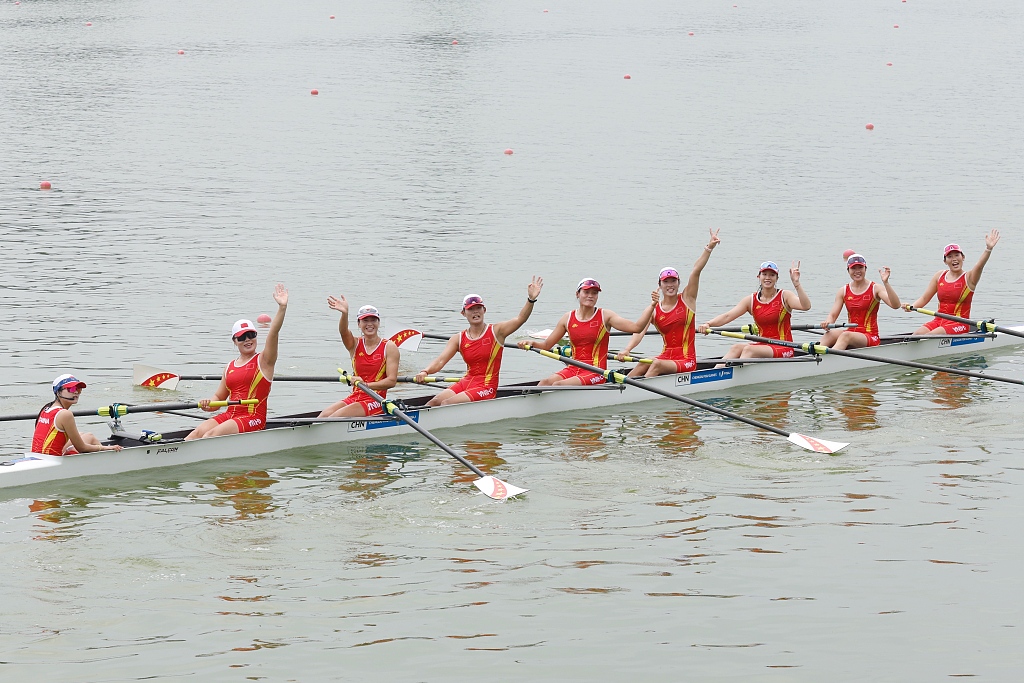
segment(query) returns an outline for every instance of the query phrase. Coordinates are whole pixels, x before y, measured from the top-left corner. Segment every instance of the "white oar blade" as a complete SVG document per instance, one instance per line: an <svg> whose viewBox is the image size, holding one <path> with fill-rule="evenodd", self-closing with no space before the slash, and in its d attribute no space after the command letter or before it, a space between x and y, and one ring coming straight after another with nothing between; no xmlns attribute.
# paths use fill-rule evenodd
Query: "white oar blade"
<svg viewBox="0 0 1024 683"><path fill-rule="evenodd" d="M473 482L476 487L482 492L489 497L496 500L503 500L526 492L529 490L515 486L491 476L486 476Z"/></svg>
<svg viewBox="0 0 1024 683"><path fill-rule="evenodd" d="M529 333L528 337L535 339L544 340L553 332L552 328Z"/></svg>
<svg viewBox="0 0 1024 683"><path fill-rule="evenodd" d="M829 454L834 454L850 444L846 443L836 442L819 439L796 433L791 433L788 437L789 441L805 449L815 452Z"/></svg>
<svg viewBox="0 0 1024 683"><path fill-rule="evenodd" d="M419 345L422 340L422 333L416 330L410 329L403 329L388 338L393 341L400 350L409 351L417 351Z"/></svg>
<svg viewBox="0 0 1024 683"><path fill-rule="evenodd" d="M180 379L178 375L154 367L138 364L133 364L133 384L139 386L150 388L156 388L174 390Z"/></svg>

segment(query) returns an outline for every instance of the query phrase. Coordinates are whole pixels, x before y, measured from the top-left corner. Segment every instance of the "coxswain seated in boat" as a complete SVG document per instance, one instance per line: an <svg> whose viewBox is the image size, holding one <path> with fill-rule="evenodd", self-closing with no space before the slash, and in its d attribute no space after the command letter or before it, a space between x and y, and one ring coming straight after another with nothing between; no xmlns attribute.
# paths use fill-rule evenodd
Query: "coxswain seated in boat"
<svg viewBox="0 0 1024 683"><path fill-rule="evenodd" d="M271 389L278 352L279 333L285 317L288 301L288 291L279 283L275 289L274 298L278 305L278 309L270 324L263 350L257 354L257 330L250 320L242 319L234 322L231 337L239 353L239 358L228 363L218 387L212 398L201 400L198 405L205 411L212 412L218 410L209 406L210 401L258 399L258 404L229 406L224 413L204 421L187 436L186 440L263 430L266 426L267 402Z"/></svg>
<svg viewBox="0 0 1024 683"><path fill-rule="evenodd" d="M635 334L644 331L651 320L656 305L653 301L645 309L637 321L631 321L610 310L597 308L597 303L601 287L596 279L586 277L577 284L576 295L579 303L578 308L563 315L547 338L541 342L518 342L520 348L531 346L548 351L568 333L574 359L606 370L609 342L609 331L614 328L624 332ZM567 385L598 385L606 382L603 375L568 365L564 369L540 381L538 386Z"/></svg>
<svg viewBox="0 0 1024 683"><path fill-rule="evenodd" d="M543 286L543 278L534 276L528 286L527 301L515 318L490 325L483 322L486 310L482 297L472 294L464 298L461 313L469 323L468 329L451 337L442 352L423 370L415 376L416 382L423 382L426 377L441 370L454 356L456 352L460 353L467 367L467 373L459 382L444 390L427 402L428 406L448 405L496 398L505 339L523 326L530 317Z"/></svg>
<svg viewBox="0 0 1024 683"><path fill-rule="evenodd" d="M712 251L720 243L717 230L709 230L710 238L697 260L690 274L685 288L679 292L680 280L678 270L669 267L663 268L659 274L658 289L651 293L655 306L652 322L663 337L663 350L649 365L640 363L628 374L632 377L641 376L652 377L665 374L692 372L697 368L695 344L695 315L700 276L710 257ZM644 340L648 325L641 332L634 334L629 343L615 358L620 361Z"/></svg>
<svg viewBox="0 0 1024 683"><path fill-rule="evenodd" d="M794 291L777 289L779 268L773 261L766 261L759 266L758 277L761 286L758 291L740 301L733 309L714 318L698 327L698 333L709 334L709 328L727 324L745 313L749 313L760 330L759 336L792 342L791 323L791 311L805 311L811 309L811 302L800 281L800 261L794 261L789 271ZM722 360L749 358L791 358L795 351L789 347L758 342L734 344L724 356Z"/></svg>
<svg viewBox="0 0 1024 683"><path fill-rule="evenodd" d="M357 313L357 322L361 335L357 341L349 328L349 305L343 294L338 297L328 296L328 304L330 308L341 313L339 330L343 344L350 354L354 376L350 381L353 390L347 397L323 410L318 417L358 417L376 415L383 413L383 404L355 386L357 381L364 383L384 398L388 390L396 385L400 360L400 352L394 341L380 338L380 315L378 309L371 305L362 306Z"/></svg>
<svg viewBox="0 0 1024 683"><path fill-rule="evenodd" d="M79 432L71 408L77 403L86 384L68 373L56 378L52 384L54 400L43 407L40 411L35 424L32 446L32 453L60 456L102 451L122 451L121 445L103 445L95 435L88 432Z"/></svg>
<svg viewBox="0 0 1024 683"><path fill-rule="evenodd" d="M851 282L837 292L832 308L822 325L825 331L820 344L840 350L852 349L876 346L880 344L879 328L877 319L880 301L893 309L899 309L901 305L900 299L889 283L891 272L889 267L883 267L879 270L881 285L866 279L867 262L864 256L854 253L847 258L846 265ZM855 330L828 329L836 321L845 306L849 322L857 326Z"/></svg>
<svg viewBox="0 0 1024 683"><path fill-rule="evenodd" d="M963 271L964 254L959 245L954 243L945 246L943 259L948 269L936 273L930 280L923 295L912 304L904 305L904 311L924 307L937 295L939 304L938 313L966 318L970 317L971 305L976 288L993 249L1000 239L999 230L992 230L985 238L986 247L973 268L968 271ZM916 330L913 334L964 334L971 331L971 325L936 317Z"/></svg>

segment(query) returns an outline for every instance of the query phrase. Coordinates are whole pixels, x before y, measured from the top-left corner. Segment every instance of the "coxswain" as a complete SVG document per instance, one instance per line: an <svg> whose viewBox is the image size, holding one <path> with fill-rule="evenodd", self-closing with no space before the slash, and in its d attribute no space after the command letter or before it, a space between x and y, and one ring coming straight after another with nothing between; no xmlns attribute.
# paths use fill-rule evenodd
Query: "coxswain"
<svg viewBox="0 0 1024 683"><path fill-rule="evenodd" d="M709 328L724 325L749 312L761 332L758 336L792 342L791 323L791 311L805 311L811 309L811 302L800 281L800 261L793 262L789 272L794 291L777 289L779 268L773 261L766 261L759 266L758 277L760 286L758 291L740 301L733 309L714 318L698 327L698 332L709 334ZM789 358L795 354L792 348L760 342L734 344L724 356L723 360L739 358Z"/></svg>
<svg viewBox="0 0 1024 683"><path fill-rule="evenodd" d="M665 374L690 372L696 369L695 332L695 315L700 276L714 249L720 242L717 230L709 231L710 238L694 265L685 288L679 293L680 279L677 269L664 267L659 274L659 290L651 294L656 303L652 322L663 337L663 351L649 364L638 364L628 375L632 377L641 375L651 377ZM627 346L615 357L620 361L643 341L648 327L634 335Z"/></svg>
<svg viewBox="0 0 1024 683"><path fill-rule="evenodd" d="M642 332L651 321L655 306L654 300L645 308L638 321L631 321L610 310L598 308L597 303L601 287L597 279L585 278L578 283L576 294L579 303L578 308L563 315L547 338L541 342L520 341L517 346L524 348L530 346L549 351L567 334L572 348L572 357L581 362L607 370L607 361L610 329L615 329L632 334ZM567 385L596 385L606 383L604 375L568 365L560 371L540 381L538 386Z"/></svg>
<svg viewBox="0 0 1024 683"><path fill-rule="evenodd" d="M952 243L945 246L943 252L947 270L940 271L931 278L924 293L914 304L906 304L902 307L907 311L925 306L937 295L939 304L938 313L960 317L969 318L973 296L983 270L993 250L1000 238L1000 232L994 229L985 238L986 247L973 268L968 271L963 271L964 253L958 244ZM931 334L965 334L971 330L971 325L936 317L915 330L914 335Z"/></svg>
<svg viewBox="0 0 1024 683"><path fill-rule="evenodd" d="M826 331L822 337L820 344L839 350L877 346L880 342L877 318L880 301L893 309L899 309L901 305L900 299L890 285L889 280L891 272L889 267L883 267L879 270L881 285L866 279L867 262L862 255L854 253L846 261L847 270L851 281L837 292L832 308L822 325ZM829 329L829 326L835 323L845 306L849 322L856 325L856 330Z"/></svg>
<svg viewBox="0 0 1024 683"><path fill-rule="evenodd" d="M40 410L36 420L32 444L32 453L60 456L102 451L122 451L121 445L104 445L94 434L87 432L79 432L71 409L78 401L87 385L70 374L63 374L55 379L52 384L54 399Z"/></svg>
<svg viewBox="0 0 1024 683"><path fill-rule="evenodd" d="M187 436L186 440L263 430L266 426L267 404L278 354L279 333L285 317L288 301L288 292L281 283L275 287L274 298L279 307L270 324L263 350L257 354L257 330L251 321L244 319L236 321L232 328L231 338L239 354L238 358L228 363L218 388L210 399L204 399L199 402L200 409L212 413L217 409L209 406L210 401L258 399L258 404L229 406L225 412L203 422Z"/></svg>
<svg viewBox="0 0 1024 683"><path fill-rule="evenodd" d="M490 325L483 322L486 309L482 297L473 293L464 298L461 313L469 323L468 329L451 337L440 355L415 377L417 382L423 382L426 377L441 370L459 352L467 367L467 373L460 381L439 393L428 402L428 406L448 405L496 398L505 339L520 328L529 319L543 286L543 278L534 276L528 286L527 301L516 318Z"/></svg>
<svg viewBox="0 0 1024 683"><path fill-rule="evenodd" d="M345 398L322 411L318 417L357 417L381 414L383 410L381 403L356 386L356 382L363 382L382 397L386 397L386 391L396 385L400 359L399 349L394 342L380 337L380 316L377 308L371 305L362 306L357 313L357 325L362 335L357 341L349 328L348 303L343 294L338 297L328 296L328 304L330 308L341 313L339 330L343 344L350 354L354 376L349 382L353 387L351 393Z"/></svg>

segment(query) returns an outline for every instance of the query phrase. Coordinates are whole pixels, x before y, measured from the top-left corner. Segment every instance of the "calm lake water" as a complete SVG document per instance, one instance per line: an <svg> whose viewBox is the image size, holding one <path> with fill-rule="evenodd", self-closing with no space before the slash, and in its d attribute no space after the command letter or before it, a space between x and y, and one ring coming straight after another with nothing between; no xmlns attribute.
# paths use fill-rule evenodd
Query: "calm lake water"
<svg viewBox="0 0 1024 683"><path fill-rule="evenodd" d="M972 264L992 227L1004 231L975 298L974 313L1017 324L1024 166L1024 7L1017 3L899 0L823 3L812 0L490 3L380 1L283 3L26 0L0 3L0 226L3 248L0 414L38 410L55 375L71 371L89 383L82 405L153 401L155 393L130 387L133 362L188 372L217 372L231 358L230 323L273 310L272 287L282 281L292 292L277 372L329 375L344 360L327 294L378 306L388 322L441 333L459 330L461 296L482 293L493 321L516 314L532 274L546 278L529 330L553 327L584 275L602 280L602 305L633 318L644 306L662 265L689 269L714 225L723 239L702 279L699 318L725 310L754 289L757 262L799 260L813 309L797 322L819 322L846 276L840 254L849 247L892 269L896 292L912 302L941 263L941 245L957 240ZM930 681L962 676L1013 682L1024 676L1020 530L1023 520L1018 387L881 368L823 382L754 387L716 396L718 404L768 422L854 444L836 458L808 454L778 438L664 401L448 431L438 435L495 475L532 490L502 505L476 495L462 466L420 440L303 449L254 458L14 490L0 496L0 679L5 680L503 680ZM337 399L337 385L279 385L271 398L274 413L321 408ZM551 360L509 351L502 369L506 382L534 379L554 371ZM959 363L1024 379L1024 352L1011 349ZM31 423L0 423L4 457L29 448ZM886 332L910 331L924 318L890 311L880 317ZM423 368L440 348L429 343L403 358L402 373ZM164 430L187 425L186 418L153 415L130 424ZM201 399L215 387L196 381L160 398ZM727 342L701 339L700 355L721 353Z"/></svg>

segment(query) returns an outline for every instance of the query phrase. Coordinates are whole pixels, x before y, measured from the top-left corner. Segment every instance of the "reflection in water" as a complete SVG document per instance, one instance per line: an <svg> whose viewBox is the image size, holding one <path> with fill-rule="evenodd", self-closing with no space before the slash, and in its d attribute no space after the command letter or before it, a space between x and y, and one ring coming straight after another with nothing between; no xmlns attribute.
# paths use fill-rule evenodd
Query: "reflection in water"
<svg viewBox="0 0 1024 683"><path fill-rule="evenodd" d="M951 410L965 407L972 402L971 389L971 383L975 381L968 377L943 373L934 373L930 379L932 391L934 392L933 402L942 408Z"/></svg>
<svg viewBox="0 0 1024 683"><path fill-rule="evenodd" d="M338 487L342 491L364 494L362 497L369 498L378 490L397 480L401 477L397 467L393 467L396 463L400 465L409 453L409 449L403 446L386 444L371 444L367 445L352 445L351 453L358 456L352 461L350 470Z"/></svg>
<svg viewBox="0 0 1024 683"><path fill-rule="evenodd" d="M69 540L80 535L74 515L67 507L76 507L83 508L88 505L88 501L83 499L71 499L64 503L58 500L33 500L28 507L30 512L35 513L36 519L47 524L37 524L33 527L37 533L32 539L36 540L57 541Z"/></svg>
<svg viewBox="0 0 1024 683"><path fill-rule="evenodd" d="M687 414L680 411L668 411L663 414L663 419L654 425L664 431L656 445L671 454L694 452L703 444L702 440L696 436L701 427L694 419Z"/></svg>
<svg viewBox="0 0 1024 683"><path fill-rule="evenodd" d="M851 431L856 431L876 429L880 426L877 420L877 409L880 405L876 398L876 392L870 386L864 385L850 388L849 390L836 392L834 395L837 401L839 410L846 418L846 430Z"/></svg>
<svg viewBox="0 0 1024 683"><path fill-rule="evenodd" d="M501 446L501 442L486 442L466 441L464 445L464 454L467 459L487 474L494 474L498 468L507 462L498 455L498 450ZM467 468L453 460L455 467L452 482L456 484L465 484L473 482L479 477Z"/></svg>
<svg viewBox="0 0 1024 683"><path fill-rule="evenodd" d="M565 443L566 448L563 452L564 457L575 459L590 460L607 460L607 455L601 452L604 448L603 435L604 419L596 422L578 424L571 428L566 436Z"/></svg>
<svg viewBox="0 0 1024 683"><path fill-rule="evenodd" d="M231 494L228 499L237 512L237 519L241 520L271 512L277 507L272 504L272 496L267 492L260 492L279 480L271 478L267 471L255 470L244 474L227 476L218 478L215 483L216 487L222 491ZM214 505L222 505L224 501L219 501Z"/></svg>

